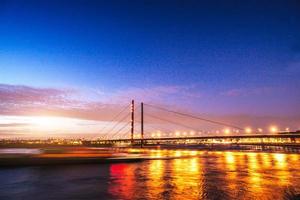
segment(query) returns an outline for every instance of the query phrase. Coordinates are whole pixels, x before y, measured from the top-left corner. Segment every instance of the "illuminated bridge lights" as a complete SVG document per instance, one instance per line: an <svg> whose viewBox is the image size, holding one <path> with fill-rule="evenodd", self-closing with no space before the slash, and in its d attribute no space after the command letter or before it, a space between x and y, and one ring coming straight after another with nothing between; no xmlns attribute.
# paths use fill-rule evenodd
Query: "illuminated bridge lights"
<svg viewBox="0 0 300 200"><path fill-rule="evenodd" d="M269 144L278 145L300 145L300 134L292 134L284 133L286 134L260 135L256 134L252 135L218 136L191 136L189 131L186 136L180 135L173 137L164 134L164 137L149 137L144 139L144 144L160 145L161 144L174 144L179 145L183 144L188 145L216 144L248 144L250 145L255 144L259 145L261 144L265 145ZM124 145L135 144L140 144L141 140L140 138L135 138L132 140L128 138L126 139L120 139L100 140L102 139L95 140L73 139L58 139L36 140L0 140L0 144L5 145L63 145L79 146L90 145L100 146L103 145Z"/></svg>
<svg viewBox="0 0 300 200"><path fill-rule="evenodd" d="M278 127L273 125L274 126L270 126L269 131L272 133L277 133L278 131Z"/></svg>
<svg viewBox="0 0 300 200"><path fill-rule="evenodd" d="M179 137L175 137L151 138L145 138L144 141L145 144L150 144L154 145L161 144L189 144L193 145L202 144L259 144L284 144L299 145L300 143L300 135L291 134L287 134L281 135L278 134L274 135L256 135L228 136L214 136L206 137L192 136L194 137L189 136L185 136L183 135ZM127 141L124 139L122 140L116 140L115 142ZM141 140L137 139L133 142L139 143L140 141ZM111 143L111 140L106 141Z"/></svg>
<svg viewBox="0 0 300 200"><path fill-rule="evenodd" d="M245 133L249 134L252 133L252 129L250 127L246 127L245 129Z"/></svg>

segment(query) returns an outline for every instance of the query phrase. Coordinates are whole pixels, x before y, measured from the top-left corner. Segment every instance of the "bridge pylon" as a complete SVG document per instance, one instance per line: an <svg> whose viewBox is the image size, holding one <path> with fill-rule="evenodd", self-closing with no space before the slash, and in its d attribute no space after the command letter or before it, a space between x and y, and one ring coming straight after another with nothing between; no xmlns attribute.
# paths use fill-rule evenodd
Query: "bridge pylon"
<svg viewBox="0 0 300 200"><path fill-rule="evenodd" d="M134 139L134 100L132 100L131 103L131 142L133 145Z"/></svg>
<svg viewBox="0 0 300 200"><path fill-rule="evenodd" d="M144 105L142 101L141 103L141 147L143 147L144 139Z"/></svg>

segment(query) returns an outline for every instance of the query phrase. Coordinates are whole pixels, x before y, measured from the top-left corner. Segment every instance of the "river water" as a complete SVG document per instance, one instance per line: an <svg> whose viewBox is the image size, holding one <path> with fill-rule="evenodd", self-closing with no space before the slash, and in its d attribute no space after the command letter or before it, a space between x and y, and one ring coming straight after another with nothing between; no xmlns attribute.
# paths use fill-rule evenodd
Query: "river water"
<svg viewBox="0 0 300 200"><path fill-rule="evenodd" d="M287 199L300 192L300 154L271 153L255 152L228 152L206 151L193 152L193 157L186 158L149 160L135 163L101 164L79 165L5 168L0 169L0 199L6 200L23 199L51 199L55 200L64 199L120 199L124 200L147 199L168 199L172 200L213 199ZM153 152L158 158L164 155L164 150L158 150ZM175 154L180 155L186 152L177 150Z"/></svg>

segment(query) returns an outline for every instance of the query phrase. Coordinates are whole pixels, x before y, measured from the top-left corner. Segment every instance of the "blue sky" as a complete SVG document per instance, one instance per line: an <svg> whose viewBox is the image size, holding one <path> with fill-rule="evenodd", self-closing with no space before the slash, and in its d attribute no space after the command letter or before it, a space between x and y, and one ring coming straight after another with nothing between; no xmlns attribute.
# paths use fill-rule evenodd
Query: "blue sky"
<svg viewBox="0 0 300 200"><path fill-rule="evenodd" d="M110 1L27 1L1 0L0 5L0 83L12 88L17 85L39 88L50 88L80 91L72 95L72 99L82 99L95 102L106 102L120 97L126 101L132 98L163 104L170 104L200 113L219 115L243 115L292 117L299 115L300 101L300 3L292 0L258 1ZM144 95L152 93L154 97Z"/></svg>

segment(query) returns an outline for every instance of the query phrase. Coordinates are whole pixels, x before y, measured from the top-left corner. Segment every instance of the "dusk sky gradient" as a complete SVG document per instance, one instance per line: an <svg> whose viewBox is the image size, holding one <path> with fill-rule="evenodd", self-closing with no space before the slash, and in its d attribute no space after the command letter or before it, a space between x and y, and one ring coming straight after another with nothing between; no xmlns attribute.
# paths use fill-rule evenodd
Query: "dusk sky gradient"
<svg viewBox="0 0 300 200"><path fill-rule="evenodd" d="M84 124L79 130L77 126L67 126L60 130L43 130L45 134L58 133L79 133L83 132L96 133L103 126L102 122L107 120L131 99L169 106L174 109L209 117L245 126L268 126L271 122L297 129L300 125L300 1L293 0L256 1L252 0L240 1L167 1L114 1L66 1L30 1L0 0L0 136L17 136L22 133L29 134L43 131L23 125L36 121L28 117L47 116L68 117L71 123Z"/></svg>

